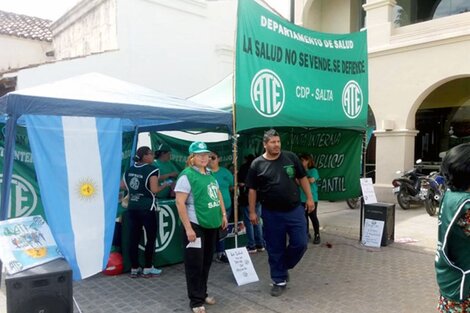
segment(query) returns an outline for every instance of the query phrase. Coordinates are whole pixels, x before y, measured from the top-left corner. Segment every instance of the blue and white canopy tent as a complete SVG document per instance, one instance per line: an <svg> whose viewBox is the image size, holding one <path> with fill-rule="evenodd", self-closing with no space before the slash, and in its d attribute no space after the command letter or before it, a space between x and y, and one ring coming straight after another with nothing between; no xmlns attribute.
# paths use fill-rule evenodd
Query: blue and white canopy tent
<svg viewBox="0 0 470 313"><path fill-rule="evenodd" d="M9 201L15 145L16 125L25 125L27 129L46 216L57 243L74 271L74 279L86 278L102 270L106 264L111 244L118 201L122 148L122 132L135 131L134 149L138 133L151 130L172 130L202 128L232 131L232 113L200 106L190 101L162 94L147 88L95 73L91 73L27 89L12 92L0 98L0 112L6 121L5 134L3 181L1 192L0 220L6 219Z"/></svg>

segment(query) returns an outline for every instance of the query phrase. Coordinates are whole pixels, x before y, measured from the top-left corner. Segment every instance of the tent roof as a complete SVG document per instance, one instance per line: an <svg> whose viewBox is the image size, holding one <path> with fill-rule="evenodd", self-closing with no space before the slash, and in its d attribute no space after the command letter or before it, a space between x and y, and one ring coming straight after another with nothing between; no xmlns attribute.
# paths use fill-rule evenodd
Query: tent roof
<svg viewBox="0 0 470 313"><path fill-rule="evenodd" d="M219 82L205 90L187 99L199 104L203 104L208 106L226 111L232 111L233 95L233 72Z"/></svg>
<svg viewBox="0 0 470 313"><path fill-rule="evenodd" d="M0 98L0 113L19 117L26 114L46 115L112 117L123 118L127 127L136 126L141 127L163 125L158 129L175 129L169 125L178 125L177 129L196 127L225 126L231 129L232 117L230 113L209 107L176 97L163 94L148 88L133 84L97 73L90 73L51 83L12 92Z"/></svg>

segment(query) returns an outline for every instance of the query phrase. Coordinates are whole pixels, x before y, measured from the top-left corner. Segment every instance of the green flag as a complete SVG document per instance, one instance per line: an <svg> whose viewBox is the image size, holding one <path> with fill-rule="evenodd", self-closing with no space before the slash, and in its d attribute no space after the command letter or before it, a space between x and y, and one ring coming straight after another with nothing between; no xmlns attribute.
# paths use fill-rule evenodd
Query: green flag
<svg viewBox="0 0 470 313"><path fill-rule="evenodd" d="M252 0L239 0L236 57L236 130L240 131L252 128L284 126L327 127L365 129L367 121L368 93L367 35L365 31L351 34L330 34L314 32L290 23L262 7Z"/></svg>

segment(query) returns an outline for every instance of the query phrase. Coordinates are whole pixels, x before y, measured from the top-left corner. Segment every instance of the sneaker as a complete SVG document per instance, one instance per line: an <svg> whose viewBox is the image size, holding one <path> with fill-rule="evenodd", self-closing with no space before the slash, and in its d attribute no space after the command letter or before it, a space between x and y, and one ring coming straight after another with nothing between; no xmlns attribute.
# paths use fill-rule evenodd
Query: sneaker
<svg viewBox="0 0 470 313"><path fill-rule="evenodd" d="M193 313L205 313L206 311L204 306L200 306L198 307L193 307L192 310Z"/></svg>
<svg viewBox="0 0 470 313"><path fill-rule="evenodd" d="M160 269L154 268L153 266L150 268L144 268L142 275L143 278L151 278L151 277L160 275L162 272L162 270Z"/></svg>
<svg viewBox="0 0 470 313"><path fill-rule="evenodd" d="M256 246L256 251L259 252L264 252L265 250L265 248L263 246L259 245Z"/></svg>
<svg viewBox="0 0 470 313"><path fill-rule="evenodd" d="M130 278L137 278L141 273L141 268L131 268Z"/></svg>
<svg viewBox="0 0 470 313"><path fill-rule="evenodd" d="M215 298L210 296L207 296L205 299L205 303L209 305L214 305L216 302Z"/></svg>
<svg viewBox="0 0 470 313"><path fill-rule="evenodd" d="M316 234L313 241L313 244L320 244L321 242L319 234Z"/></svg>
<svg viewBox="0 0 470 313"><path fill-rule="evenodd" d="M273 284L273 285L270 292L271 296L277 297L281 295L285 290L287 285L285 281L284 283L277 284Z"/></svg>
<svg viewBox="0 0 470 313"><path fill-rule="evenodd" d="M256 247L247 247L248 253L253 254L257 252L258 250L257 251Z"/></svg>
<svg viewBox="0 0 470 313"><path fill-rule="evenodd" d="M227 257L225 253L224 253L220 254L220 255L216 257L215 261L219 263L229 263L228 257Z"/></svg>

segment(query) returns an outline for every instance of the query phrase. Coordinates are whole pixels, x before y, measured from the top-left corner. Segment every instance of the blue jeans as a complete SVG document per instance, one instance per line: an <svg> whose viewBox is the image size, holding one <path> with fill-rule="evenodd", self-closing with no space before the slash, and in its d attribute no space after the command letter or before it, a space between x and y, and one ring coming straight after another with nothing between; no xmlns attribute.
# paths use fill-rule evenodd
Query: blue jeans
<svg viewBox="0 0 470 313"><path fill-rule="evenodd" d="M253 248L256 246L261 247L265 246L263 235L263 227L261 224L255 225L251 224L249 217L249 207L247 206L243 208L244 214L244 224L246 229L247 243L247 248ZM261 217L261 206L258 202L254 210L259 218Z"/></svg>
<svg viewBox="0 0 470 313"><path fill-rule="evenodd" d="M305 216L305 208L300 205L290 211L284 212L272 211L263 207L263 213L262 213L264 225L263 224L266 243L266 248L268 253L271 276L274 283L280 283L286 281L288 274L288 270L294 268L296 264L300 261L307 249L307 242ZM290 240L286 248L287 236Z"/></svg>
<svg viewBox="0 0 470 313"><path fill-rule="evenodd" d="M225 240L218 240L217 238L216 249L216 253L220 253L225 251ZM226 208L226 214L227 220L229 220L231 215L232 210L231 206L230 208Z"/></svg>

